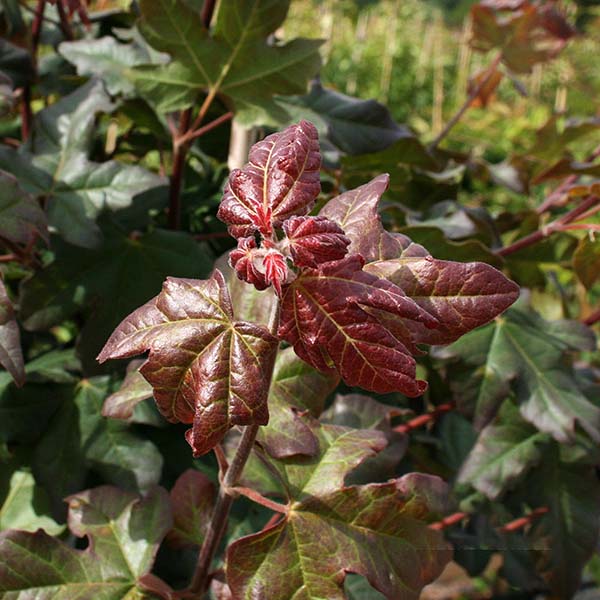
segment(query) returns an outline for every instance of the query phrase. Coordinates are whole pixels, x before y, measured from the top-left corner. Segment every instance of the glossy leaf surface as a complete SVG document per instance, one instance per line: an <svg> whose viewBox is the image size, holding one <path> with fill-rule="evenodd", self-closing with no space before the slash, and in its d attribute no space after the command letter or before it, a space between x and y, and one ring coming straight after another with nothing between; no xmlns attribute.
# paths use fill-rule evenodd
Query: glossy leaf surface
<svg viewBox="0 0 600 600"><path fill-rule="evenodd" d="M250 152L248 164L242 169L236 169L231 172L217 216L227 224L230 234L236 237L245 237L257 231L266 236L270 236L274 227L279 227L284 220L294 215L304 215L310 211L320 190L320 168L321 160L317 132L311 123L304 121L291 126L282 132L273 134L253 146Z"/></svg>
<svg viewBox="0 0 600 600"><path fill-rule="evenodd" d="M162 413L168 420L194 424L186 436L196 455L208 452L233 425L264 424L268 421L267 396L269 378L278 343L263 326L235 321L226 282L219 271L215 271L209 280L167 279L160 294L126 318L115 331L99 356L100 362L112 358L123 358L150 351L150 356L140 371L153 387L155 399Z"/></svg>
<svg viewBox="0 0 600 600"><path fill-rule="evenodd" d="M294 265L301 267L316 267L322 263L340 260L346 255L350 241L341 228L334 222L322 217L292 217L284 223L283 228L286 234Z"/></svg>
<svg viewBox="0 0 600 600"><path fill-rule="evenodd" d="M439 533L427 528L426 520L443 506L444 484L436 478L414 474L383 484L342 487L345 476L366 458L386 446L383 434L324 425L318 432L320 444L320 455L309 460L290 462L283 467L282 476L291 504L290 510L281 522L259 533L241 539L229 546L227 558L227 578L235 598L250 598L257 593L268 593L275 600L293 597L344 599L343 584L347 571L363 574L372 585L388 598L417 598L421 588L439 573L450 555ZM285 578L275 576L283 571L287 574Z"/></svg>
<svg viewBox="0 0 600 600"><path fill-rule="evenodd" d="M17 176L23 189L33 195L47 197L48 222L70 243L85 247L97 247L101 241L101 232L94 220L103 209L115 211L129 206L136 195L165 183L164 179L140 167L128 165L114 161L107 161L101 164L90 161L88 155L93 139L95 117L99 112L112 112L114 108L100 81L92 81L35 115L33 141L23 145L18 152L8 147L0 148L0 168Z"/></svg>
<svg viewBox="0 0 600 600"><path fill-rule="evenodd" d="M413 320L434 328L438 322L421 309L396 286L362 270L363 260L355 254L340 261L324 264L318 269L307 269L285 289L283 294L279 335L293 346L298 355L319 370L328 371L336 370L348 385L358 385L365 389L381 393L399 391L410 396L418 396L426 390L426 383L416 379L414 359L404 343L391 333L382 320L391 321L399 327ZM378 311L379 317L371 316L370 310Z"/></svg>

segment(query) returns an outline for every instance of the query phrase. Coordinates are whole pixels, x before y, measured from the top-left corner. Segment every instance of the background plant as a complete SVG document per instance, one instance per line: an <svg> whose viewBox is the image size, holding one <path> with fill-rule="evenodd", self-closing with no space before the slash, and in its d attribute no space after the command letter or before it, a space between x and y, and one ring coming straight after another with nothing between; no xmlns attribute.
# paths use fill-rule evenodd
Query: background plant
<svg viewBox="0 0 600 600"><path fill-rule="evenodd" d="M235 485L236 494L225 534L227 544L257 531L265 554L269 531L286 536L285 501L308 502L307 478L329 482L318 497L359 489L354 507L375 490L414 497L419 535L438 541L441 529L454 551L443 588L456 596L450 580L467 596L570 597L595 586L598 521L597 442L600 435L597 344L590 328L598 322L598 178L594 54L595 9L590 3L486 2L440 7L440 3L293 3L286 21L287 2L108 2L3 2L1 159L4 196L0 212L2 288L1 363L5 367L0 400L2 554L0 588L6 598L51 593L70 599L74 588L88 597L172 596L190 584L206 534L221 471L240 443L236 426L215 451L194 459L183 434L189 426L167 425L136 362L96 364L95 357L120 321L159 292L166 277L198 279L222 291L225 282L210 274L215 264L224 272L237 322L268 323L273 288L259 292L230 273L220 255L233 244L217 214L229 168L241 167L251 142L306 118L317 126L323 158L322 188L312 213L338 223L316 232L302 228L324 223L302 215L288 222L289 245L242 245L235 268L261 286L279 281L283 293L300 285L287 279L298 267L276 256L315 250L311 235L332 235L340 255L348 237L351 252L368 253L334 208L356 188L369 195L369 222L378 224L375 201L383 194L378 213L387 230L410 237L410 264L430 264L417 244L423 244L436 260L483 263L501 269L524 288L520 301L499 318L418 359L410 378L429 381L427 392L412 399L416 389L363 391L305 363L288 347L278 352L269 399L270 424L262 427L240 482L234 468L221 491ZM229 546L227 568L235 594L242 594L248 573L273 584L242 540ZM360 310L408 343L406 328L385 307L362 304ZM343 586L348 597L380 597L361 575L347 574ZM210 594L219 598L226 594L222 547L215 550ZM416 281L354 264L350 272L388 278L411 296ZM421 61L422 30L435 32L437 59ZM449 558L441 544L431 575L410 583L418 591ZM322 15L325 43L293 37L314 34L314 14ZM325 476L320 454L347 457ZM346 43L367 27L360 57ZM436 476L450 484L451 497L442 505L443 488ZM351 97L347 93L377 97L391 106ZM253 332L228 324L235 339ZM395 23L384 36L378 34L381 23ZM319 53L327 59L318 83ZM264 460L275 461L277 474L264 468ZM393 119L409 120L417 134ZM184 409L171 419L190 420ZM516 39L522 53L510 55Z"/></svg>

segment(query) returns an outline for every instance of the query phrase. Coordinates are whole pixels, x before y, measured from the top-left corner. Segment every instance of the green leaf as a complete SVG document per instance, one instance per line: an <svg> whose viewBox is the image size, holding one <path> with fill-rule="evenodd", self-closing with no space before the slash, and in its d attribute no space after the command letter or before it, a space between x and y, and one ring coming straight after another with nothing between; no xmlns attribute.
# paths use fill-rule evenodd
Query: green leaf
<svg viewBox="0 0 600 600"><path fill-rule="evenodd" d="M291 116L289 124L305 119L314 123L321 135L321 139L326 138L335 146L345 153L353 155L371 153L381 151L410 134L406 128L395 122L387 108L374 100L361 100L324 87L318 82L312 82L308 95L282 97L277 100Z"/></svg>
<svg viewBox="0 0 600 600"><path fill-rule="evenodd" d="M302 415L308 413L317 418L322 412L326 398L339 382L337 374L321 373L296 356L292 348L287 348L278 354L275 364L273 377L269 394L269 423L260 429L258 437L259 441L274 458L283 458L298 454L315 455L318 451L318 442Z"/></svg>
<svg viewBox="0 0 600 600"><path fill-rule="evenodd" d="M545 447L551 439L549 435L539 431L520 416L518 408L509 401L504 403L495 421L482 430L476 443L460 471L458 478L458 484L469 484L492 500L496 500L505 490L521 480L530 469L541 461Z"/></svg>
<svg viewBox="0 0 600 600"><path fill-rule="evenodd" d="M113 96L119 94L130 96L135 93L135 87L130 74L131 68L142 64L163 63L167 60L157 60L155 54L142 44L136 42L127 44L120 43L113 37L107 36L97 39L89 39L70 42L63 42L58 49L59 53L76 66L78 74L84 76L96 76L103 80L109 93Z"/></svg>
<svg viewBox="0 0 600 600"><path fill-rule="evenodd" d="M159 50L171 54L173 61L167 66L139 67L135 69L136 84L141 93L163 113L185 108L193 104L201 92L223 94L232 100L238 119L246 125L268 123L285 118L285 113L272 98L276 94L303 94L309 79L317 72L320 65L318 50L321 41L298 39L284 44L278 43L269 46L266 40L282 23L287 13L290 0L234 0L220 4L214 29L210 33L203 25L199 11L191 8L182 0L142 0L140 6L142 14L141 31L150 44Z"/></svg>
<svg viewBox="0 0 600 600"><path fill-rule="evenodd" d="M64 496L77 491L83 485L87 472L91 469L102 475L104 480L129 490L144 491L159 482L163 461L162 456L151 441L142 439L130 432L127 423L102 417L101 412L102 405L109 391L109 380L106 376L81 381L72 394L63 401L62 405L48 425L46 431L36 447L33 459L35 476L51 493L57 507Z"/></svg>
<svg viewBox="0 0 600 600"><path fill-rule="evenodd" d="M480 428L489 422L504 399L514 390L522 416L539 430L553 436L558 442L567 443L575 441L576 423L596 442L600 441L600 409L590 402L578 387L572 368L564 358L568 350L594 349L595 344L592 332L582 324L565 321L549 324L531 309L522 305L508 311L493 323L469 333L440 353L443 357L460 359L467 369L460 378L455 376L456 400L463 408L475 414L475 427Z"/></svg>
<svg viewBox="0 0 600 600"><path fill-rule="evenodd" d="M20 335L18 325L15 319L14 310L6 291L3 281L0 278L0 365L6 369L17 385L22 386L25 380L24 362L20 342Z"/></svg>
<svg viewBox="0 0 600 600"><path fill-rule="evenodd" d="M83 247L96 247L101 241L101 231L94 221L99 213L106 209L114 211L130 206L134 197L144 191L165 184L164 179L142 168L113 161L95 163L86 158L93 140L95 116L100 112L112 112L114 108L100 81L93 80L35 115L33 131L30 140L17 151L6 147L0 148L0 168L12 173L18 178L23 189L32 194L46 197L49 224L57 229L66 240Z"/></svg>
<svg viewBox="0 0 600 600"><path fill-rule="evenodd" d="M112 331L127 314L159 291L163 280L169 275L184 276L203 276L210 268L210 254L205 245L196 243L188 234L158 230L137 237L125 235L114 226L104 227L104 244L96 250L76 248L58 240L54 240L55 261L22 284L21 313L26 329L37 331L45 330L80 312L87 316L79 342L79 349L87 373L97 370L95 357Z"/></svg>
<svg viewBox="0 0 600 600"><path fill-rule="evenodd" d="M10 174L0 171L0 185L2 185L3 193L0 199L0 234L2 238L18 244L26 244L33 239L33 236L38 236L44 240L48 240L46 217L38 202L20 187L18 180Z"/></svg>
<svg viewBox="0 0 600 600"><path fill-rule="evenodd" d="M88 536L93 548L93 552L109 564L111 569L117 570L133 582L151 571L159 544L171 528L172 520L168 496L163 488L154 488L142 500L135 494L126 492L110 486L103 486L71 495L67 500L69 506L68 525L72 533L79 537Z"/></svg>
<svg viewBox="0 0 600 600"><path fill-rule="evenodd" d="M536 558L536 571L544 577L553 596L559 598L570 598L580 586L582 569L595 550L600 529L600 485L592 467L587 465L576 465L558 462L556 452L545 452L542 468L537 470L528 478L526 491L521 494L525 502L532 506L545 506L549 510L534 522L527 538L533 549L533 553Z"/></svg>
<svg viewBox="0 0 600 600"><path fill-rule="evenodd" d="M344 599L343 585L346 572L364 575L371 585L392 600L417 599L421 588L439 574L450 557L450 552L440 533L428 528L425 523L442 507L445 488L441 480L427 475L411 474L387 483L361 486L341 487L344 475L373 452L374 432L350 430L332 426L323 426L320 431L322 457L295 464L286 461L285 476L291 507L283 520L259 533L245 537L231 544L227 553L227 580L234 597L247 598L268 593L270 599L282 600L294 597L310 599Z"/></svg>
<svg viewBox="0 0 600 600"><path fill-rule="evenodd" d="M14 87L23 87L33 78L35 70L34 70L29 53L24 49L12 44L3 37L0 41L0 70L11 78Z"/></svg>
<svg viewBox="0 0 600 600"><path fill-rule="evenodd" d="M89 537L89 548L84 551L76 550L40 530L34 533L11 530L0 534L0 550L3 560L0 564L0 590L5 598L53 598L61 600L80 599L118 600L134 597L137 582L150 571L159 544L170 526L171 520L167 494L159 488L143 499L107 486L82 492L69 498L69 526L73 534Z"/></svg>
<svg viewBox="0 0 600 600"><path fill-rule="evenodd" d="M579 243L573 255L573 267L578 277L585 287L589 290L600 278L600 239L585 237Z"/></svg>
<svg viewBox="0 0 600 600"><path fill-rule="evenodd" d="M9 469L3 465L0 474L0 531L8 529L16 529L33 532L40 528L44 529L49 535L58 535L65 529L48 516L50 509L47 495L36 483L33 477L29 472L19 469Z"/></svg>

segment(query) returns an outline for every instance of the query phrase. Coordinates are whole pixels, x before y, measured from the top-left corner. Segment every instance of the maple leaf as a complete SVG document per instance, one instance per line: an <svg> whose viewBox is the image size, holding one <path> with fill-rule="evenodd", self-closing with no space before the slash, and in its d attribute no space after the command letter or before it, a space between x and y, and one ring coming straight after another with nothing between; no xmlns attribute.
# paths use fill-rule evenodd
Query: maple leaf
<svg viewBox="0 0 600 600"><path fill-rule="evenodd" d="M125 318L108 341L97 359L102 362L110 358L125 358L150 350L149 358L139 370L152 386L159 409L168 420L194 424L185 436L197 456L208 452L233 425L264 424L268 421L267 397L269 380L278 342L265 327L251 323L235 321L229 293L223 275L216 269L208 280L167 278L160 294Z"/></svg>
<svg viewBox="0 0 600 600"><path fill-rule="evenodd" d="M290 251L295 265L300 266L315 267L319 264L341 259L346 255L350 240L336 223L324 217L291 217L282 225L289 242Z"/></svg>
<svg viewBox="0 0 600 600"><path fill-rule="evenodd" d="M407 236L387 232L383 227L377 209L380 198L387 188L389 181L389 175L380 175L367 184L334 198L321 210L320 215L327 217L340 225L351 242L349 250L361 254L367 263L363 269L377 277L388 280L397 286L421 308L437 320L438 324L436 328L427 327L427 322L415 320L406 321L401 325L408 331L404 333L402 339L412 352L416 351L414 344L446 344L454 341L467 332L488 322L508 308L518 298L519 287L495 268L485 263L475 262L466 263L436 259L422 246L411 241ZM387 319L388 325L396 335L400 334L394 324Z"/></svg>
<svg viewBox="0 0 600 600"><path fill-rule="evenodd" d="M386 316L386 320L401 323L413 320L430 327L438 326L438 322L403 293L401 289L389 282L363 271L364 260L359 255L350 255L339 261L326 263L315 269L306 268L296 279L283 290L279 336L291 344L298 355L319 370L330 371L335 368L348 385L355 385L380 393L399 391L409 396L421 395L427 387L427 382L416 380L415 372L416 363L407 347L413 345L410 337L403 341L391 333L383 323L368 312L372 309Z"/></svg>
<svg viewBox="0 0 600 600"><path fill-rule="evenodd" d="M235 598L267 597L271 600L294 598L322 598L342 600L344 580L348 572L363 574L372 586L392 600L417 599L421 588L436 577L450 557L450 551L441 533L427 527L427 522L443 509L446 491L445 484L436 477L412 473L386 483L344 487L344 480L353 469L384 448L386 441L383 432L313 424L313 431L319 442L319 453L313 458L273 462L272 466L279 478L290 508L280 523L232 543L227 551L227 581Z"/></svg>
<svg viewBox="0 0 600 600"><path fill-rule="evenodd" d="M264 236L270 237L274 227L279 227L288 217L309 213L320 191L320 169L321 159L316 128L306 120L273 134L253 146L249 155L249 163L242 169L235 169L231 172L217 216L228 225L228 230L233 237L246 237L258 231Z"/></svg>

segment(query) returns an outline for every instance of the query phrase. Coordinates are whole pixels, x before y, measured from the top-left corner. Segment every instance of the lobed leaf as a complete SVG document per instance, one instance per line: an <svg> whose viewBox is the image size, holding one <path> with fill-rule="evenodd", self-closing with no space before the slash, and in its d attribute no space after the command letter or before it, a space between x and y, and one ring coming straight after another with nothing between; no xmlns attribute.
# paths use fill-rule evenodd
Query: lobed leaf
<svg viewBox="0 0 600 600"><path fill-rule="evenodd" d="M0 171L0 182L3 190L3 194L0 200L0 234L2 238L18 244L26 244L31 241L37 236L46 241L48 240L48 233L46 217L44 212L37 201L22 188L18 180L8 173Z"/></svg>
<svg viewBox="0 0 600 600"><path fill-rule="evenodd" d="M246 125L274 123L286 114L273 99L274 94L303 94L309 80L320 67L319 40L296 39L286 43L268 44L267 39L284 21L289 5L289 0L232 0L219 7L214 28L209 32L202 22L200 12L190 7L182 0L142 0L140 6L142 17L140 28L144 36L152 46L172 56L172 62L165 66L139 67L135 69L135 81L140 92L162 112L168 112L192 106L201 92L224 95L233 103L238 119Z"/></svg>
<svg viewBox="0 0 600 600"><path fill-rule="evenodd" d="M437 577L450 557L450 552L440 533L426 527L425 520L440 507L436 503L444 492L442 481L427 475L409 474L400 479L381 484L344 488L311 496L295 502L286 517L279 523L259 533L238 540L229 547L227 555L227 580L235 598L250 598L268 594L273 600L282 600L290 597L344 599L343 580L348 572L364 575L373 587L383 593L386 598L397 600L416 599L422 587ZM284 571L285 577L277 576Z"/></svg>
<svg viewBox="0 0 600 600"><path fill-rule="evenodd" d="M503 492L524 477L528 470L542 460L544 450L550 439L549 435L539 431L520 416L518 409L509 401L504 404L497 418L482 430L475 445L462 466L458 478L458 483L468 483L492 500L496 500Z"/></svg>
<svg viewBox="0 0 600 600"><path fill-rule="evenodd" d="M292 344L296 353L314 367L325 372L335 369L346 383L380 393L399 391L409 396L418 396L426 390L426 383L415 379L416 363L405 343L389 331L390 321L397 330L405 327L405 322L414 320L430 327L437 326L437 320L421 309L396 286L362 270L363 262L359 256L351 255L340 261L322 264L318 269L306 269L283 290L279 336ZM370 310L376 311L375 317L370 314ZM411 344L410 337L405 342Z"/></svg>
<svg viewBox="0 0 600 600"><path fill-rule="evenodd" d="M186 436L196 455L207 453L233 425L264 424L268 421L267 397L269 380L278 342L264 327L251 323L234 321L231 301L223 275L216 269L209 280L167 279L160 294L129 315L113 333L97 359L102 362L110 358L123 358L150 351L149 357L140 371L152 386L159 409L168 420L194 424Z"/></svg>
<svg viewBox="0 0 600 600"><path fill-rule="evenodd" d="M120 600L134 593L137 582L149 573L159 544L169 527L170 519L168 500L165 492L159 489L142 499L108 486L104 486L83 492L69 498L69 526L73 534L89 537L90 545L86 551L76 550L39 529L35 534L11 529L0 534L0 552L3 558L0 564L0 591L5 599L30 598L67 600L75 597L86 600Z"/></svg>
<svg viewBox="0 0 600 600"><path fill-rule="evenodd" d="M600 439L600 409L586 398L579 388L572 369L565 356L570 349L592 349L595 345L593 333L581 323L562 321L554 323L545 321L530 308L521 306L510 310L501 318L481 329L469 333L439 354L444 357L461 361L465 369L463 373L457 368L455 382L458 403L463 409L475 414L475 426L480 428L489 422L510 390L514 389L522 417L541 431L549 434L561 443L568 443L575 440L576 425L581 427L597 443Z"/></svg>
<svg viewBox="0 0 600 600"><path fill-rule="evenodd" d="M387 175L381 175L363 186L334 198L321 210L320 214L337 222L351 241L350 250L361 254L367 261L364 270L378 277L388 280L397 286L421 308L438 321L436 328L428 328L426 322L413 320L404 324L413 340L407 344L411 350L415 343L445 344L455 340L465 333L488 322L507 308L518 298L519 287L492 266L482 263L463 263L433 259L426 249L402 235L388 233L383 227L376 207L390 180Z"/></svg>
<svg viewBox="0 0 600 600"><path fill-rule="evenodd" d="M259 230L264 236L270 236L274 227L279 227L288 217L309 213L320 191L320 167L321 161L317 132L314 126L305 120L278 133L274 133L252 147L249 156L249 163L242 169L235 169L231 172L217 216L227 224L230 234L235 237L246 237Z"/></svg>

